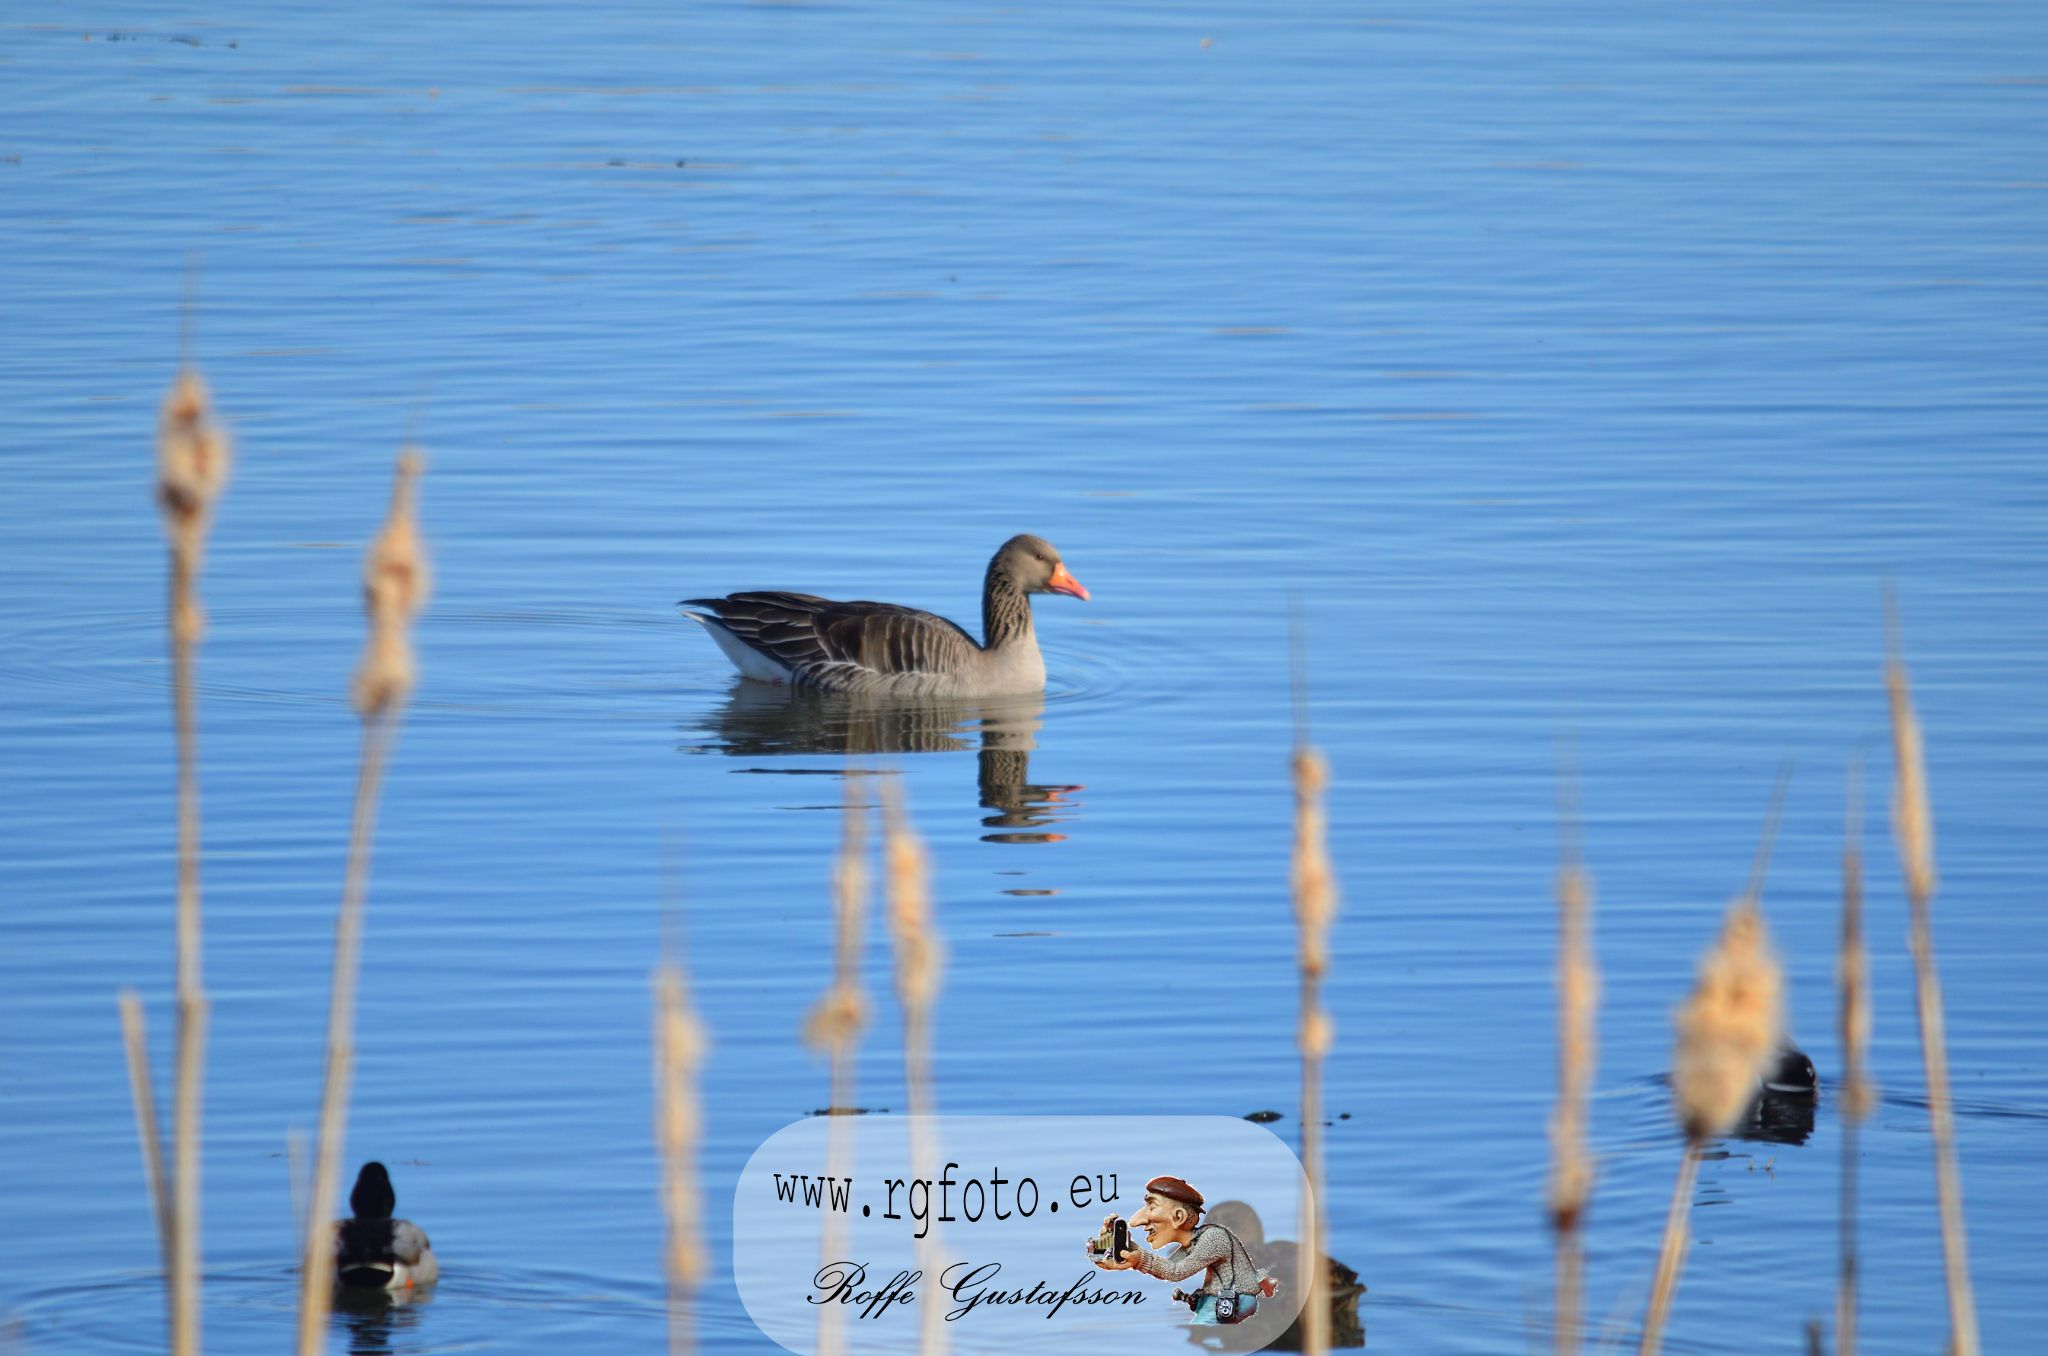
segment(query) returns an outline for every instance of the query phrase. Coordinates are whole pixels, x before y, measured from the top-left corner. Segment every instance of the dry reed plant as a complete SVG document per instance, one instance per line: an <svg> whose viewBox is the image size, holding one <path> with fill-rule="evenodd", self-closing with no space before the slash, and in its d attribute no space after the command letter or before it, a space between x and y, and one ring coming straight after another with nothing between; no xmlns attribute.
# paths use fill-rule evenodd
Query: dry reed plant
<svg viewBox="0 0 2048 1356"><path fill-rule="evenodd" d="M661 1194L666 1234L664 1257L670 1354L680 1356L694 1347L686 1298L707 1279L710 1256L701 1230L702 1202L696 1171L696 1155L702 1139L703 1118L697 1077L709 1048L708 1033L689 1002L680 965L668 959L655 971L653 1034L656 1094L655 1137L662 1165Z"/></svg>
<svg viewBox="0 0 2048 1356"><path fill-rule="evenodd" d="M1843 1054L1843 1072L1838 1099L1843 1120L1839 1215L1839 1265L1835 1349L1838 1356L1853 1356L1857 1344L1858 1270L1856 1213L1859 1127L1874 1105L1875 1091L1864 1067L1871 1028L1868 965L1862 930L1862 789L1860 764L1850 768L1842 865L1843 886L1841 934L1837 971L1840 992L1839 1031Z"/></svg>
<svg viewBox="0 0 2048 1356"><path fill-rule="evenodd" d="M910 1111L909 1146L913 1174L929 1179L933 1174L930 1118L935 1110L931 1064L931 1014L943 966L944 950L933 915L928 854L907 820L900 791L892 787L884 796L884 854L898 996L902 1011L906 1092ZM935 1303L923 1307L919 1350L927 1356L945 1351L944 1307ZM917 1243L918 1265L927 1277L937 1277L938 1230L933 1228Z"/></svg>
<svg viewBox="0 0 2048 1356"><path fill-rule="evenodd" d="M366 723L398 713L415 679L415 664L410 641L411 623L425 603L432 580L416 520L417 481L425 466L420 452L408 448L398 459L390 509L385 524L366 557L364 579L370 636L352 688L355 704Z"/></svg>
<svg viewBox="0 0 2048 1356"><path fill-rule="evenodd" d="M841 848L833 872L833 898L835 925L835 966L833 983L807 1016L803 1033L806 1044L827 1054L830 1060L830 1111L837 1115L850 1109L853 1071L851 1059L867 1021L867 1004L858 979L868 883L865 859L865 820L870 806L858 790L850 787L844 810Z"/></svg>
<svg viewBox="0 0 2048 1356"><path fill-rule="evenodd" d="M122 989L118 998L131 1087L137 1118L146 1181L158 1227L161 1257L169 1259L173 1240L171 1205L166 1194L160 1135L148 1059L148 1046L145 1019L139 996L133 989Z"/></svg>
<svg viewBox="0 0 2048 1356"><path fill-rule="evenodd" d="M1717 945L1705 959L1697 986L1677 1016L1678 1040L1673 1071L1678 1119L1688 1138L1697 1143L1725 1132L1749 1103L1780 1040L1782 1021L1782 973L1771 951L1768 930L1754 896L1745 896L1731 907Z"/></svg>
<svg viewBox="0 0 2048 1356"><path fill-rule="evenodd" d="M850 1169L848 1138L841 1117L852 1114L855 1061L859 1038L867 1023L866 999L860 987L860 960L868 883L865 856L865 825L870 806L859 787L847 783L841 846L832 878L835 925L835 967L833 983L808 1015L803 1036L808 1046L826 1051L830 1062L826 1169L828 1176L845 1177ZM840 1305L819 1305L819 1356L837 1356L843 1347ZM839 1258L843 1224L837 1212L827 1211L821 1235L821 1266Z"/></svg>
<svg viewBox="0 0 2048 1356"><path fill-rule="evenodd" d="M1330 966L1329 931L1338 911L1338 890L1326 846L1326 821L1321 798L1328 781L1328 767L1319 752L1299 744L1291 760L1295 805L1290 881L1297 927L1300 1010L1298 1045L1301 1061L1302 1161L1308 1184L1302 1202L1297 1274L1306 1278L1301 1321L1302 1351L1318 1355L1328 1350L1330 1339L1327 1250L1321 1198L1323 1187L1322 1066L1334 1043L1334 1021L1321 1003L1321 987Z"/></svg>
<svg viewBox="0 0 2048 1356"><path fill-rule="evenodd" d="M1726 1132L1748 1105L1780 1040L1782 1025L1782 973L1773 952L1753 887L1730 907L1716 945L1704 958L1694 990L1676 1014L1677 1040L1673 1075L1674 1107L1687 1140L1669 1209L1640 1350L1643 1356L1658 1352L1686 1251L1690 1203L1701 1148L1708 1139Z"/></svg>
<svg viewBox="0 0 2048 1356"><path fill-rule="evenodd" d="M332 1230L324 1211L337 1192L353 1061L353 1024L365 901L381 779L402 710L416 673L409 640L411 623L427 599L430 573L415 519L416 482L424 466L418 453L409 449L398 458L390 508L385 523L366 555L363 580L370 633L352 688L363 731L342 895L336 922L324 1082L304 1236L297 1348L301 1356L314 1356L324 1350L327 1319L331 1309L334 1265Z"/></svg>
<svg viewBox="0 0 2048 1356"><path fill-rule="evenodd" d="M1548 1205L1556 1241L1556 1349L1560 1356L1578 1352L1583 1340L1583 1246L1581 1229L1595 1174L1588 1146L1588 1105L1597 1053L1595 1022L1599 981L1590 939L1591 885L1568 829L1565 859L1558 876L1559 942L1557 979L1559 1060L1557 1106L1550 1128L1553 1156Z"/></svg>
<svg viewBox="0 0 2048 1356"><path fill-rule="evenodd" d="M189 366L180 372L165 400L159 417L157 498L170 548L168 616L177 753L177 1022L173 1119L172 1205L162 1203L161 1141L145 1147L157 1160L159 1228L167 1240L165 1259L170 1295L170 1347L175 1356L189 1356L200 1349L200 1146L205 1034L209 1010L203 987L200 876L200 822L195 667L204 618L196 590L214 507L226 483L232 462L231 444L214 419L205 382Z"/></svg>
<svg viewBox="0 0 2048 1356"><path fill-rule="evenodd" d="M1896 605L1887 597L1887 683L1896 774L1891 818L1910 905L1910 947L1915 967L1918 1016L1933 1141L1951 1329L1950 1350L1953 1356L1977 1356L1980 1345L1967 1253L1967 1243L1945 1041L1945 1022L1931 927L1931 901L1936 889L1932 824L1919 723L1912 704L1907 672L1900 657Z"/></svg>

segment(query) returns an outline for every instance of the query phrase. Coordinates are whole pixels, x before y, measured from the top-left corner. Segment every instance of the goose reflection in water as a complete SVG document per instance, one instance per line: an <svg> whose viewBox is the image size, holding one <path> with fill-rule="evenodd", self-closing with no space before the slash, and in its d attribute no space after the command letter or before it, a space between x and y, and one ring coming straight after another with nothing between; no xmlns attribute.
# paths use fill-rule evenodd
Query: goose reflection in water
<svg viewBox="0 0 2048 1356"><path fill-rule="evenodd" d="M1030 760L1044 716L1043 694L985 698L912 698L826 693L742 681L735 684L724 703L693 734L710 740L683 746L697 752L716 750L738 759L800 755L854 756L975 751L977 758L978 804L991 813L982 819L984 841L1000 843L1046 843L1066 838L1049 827L1072 819L1081 786L1030 782ZM751 770L797 775L825 769L765 767Z"/></svg>

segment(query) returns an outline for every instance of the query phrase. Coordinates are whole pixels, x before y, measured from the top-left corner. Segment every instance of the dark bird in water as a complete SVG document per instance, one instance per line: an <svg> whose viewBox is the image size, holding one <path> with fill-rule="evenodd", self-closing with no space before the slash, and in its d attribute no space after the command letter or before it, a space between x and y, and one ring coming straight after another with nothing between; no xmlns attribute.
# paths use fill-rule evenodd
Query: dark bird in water
<svg viewBox="0 0 2048 1356"><path fill-rule="evenodd" d="M411 1221L394 1218L395 1193L385 1166L373 1160L363 1165L349 1199L353 1217L335 1222L336 1281L339 1286L352 1290L410 1291L433 1284L439 1271L426 1233Z"/></svg>
<svg viewBox="0 0 2048 1356"><path fill-rule="evenodd" d="M745 678L835 692L976 698L1034 693L1045 688L1045 668L1035 635L1030 594L1058 593L1088 600L1089 592L1067 571L1056 548L1041 538L1026 534L1007 540L988 564L983 587L983 636L980 642L957 624L931 613L889 603L830 600L804 593L765 591L684 600L677 606L705 628Z"/></svg>
<svg viewBox="0 0 2048 1356"><path fill-rule="evenodd" d="M1762 1080L1763 1090L1768 1094L1817 1096L1818 1079L1815 1067L1810 1058L1794 1046L1786 1044L1776 1053Z"/></svg>
<svg viewBox="0 0 2048 1356"><path fill-rule="evenodd" d="M1806 1143L1814 1131L1818 1098L1818 1076L1812 1060L1796 1047L1786 1043L1772 1057L1759 1082L1757 1093L1732 1132L1738 1139L1795 1145Z"/></svg>

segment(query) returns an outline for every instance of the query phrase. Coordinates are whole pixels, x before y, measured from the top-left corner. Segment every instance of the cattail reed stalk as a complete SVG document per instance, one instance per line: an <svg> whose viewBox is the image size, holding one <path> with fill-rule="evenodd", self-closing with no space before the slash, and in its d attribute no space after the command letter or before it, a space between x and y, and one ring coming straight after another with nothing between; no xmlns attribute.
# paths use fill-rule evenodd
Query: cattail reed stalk
<svg viewBox="0 0 2048 1356"><path fill-rule="evenodd" d="M865 823L869 808L865 795L849 780L845 805L841 847L833 875L835 930L835 970L833 983L808 1016L804 1034L807 1045L827 1052L831 1066L827 1132L827 1175L844 1178L850 1170L849 1144L842 1117L852 1114L855 1061L859 1038L867 1022L866 999L860 987L859 969L868 882L865 855ZM819 1356L837 1356L843 1347L839 1305L819 1305ZM839 1213L827 1211L821 1237L821 1266L839 1259L842 1231Z"/></svg>
<svg viewBox="0 0 2048 1356"><path fill-rule="evenodd" d="M1599 980L1590 940L1591 884L1571 845L1558 879L1559 926L1558 985L1559 1060L1557 1108L1551 1126L1553 1156L1549 1203L1556 1244L1556 1349L1560 1356L1573 1356L1583 1341L1583 1247L1581 1227L1595 1176L1587 1144L1588 1104L1597 1052L1595 1024Z"/></svg>
<svg viewBox="0 0 2048 1356"><path fill-rule="evenodd" d="M1298 1042L1301 1064L1302 1161L1307 1180L1301 1211L1301 1240L1297 1274L1306 1278L1302 1314L1303 1352L1318 1354L1328 1351L1331 1333L1326 1239L1323 1208L1322 1066L1334 1043L1334 1021L1321 1003L1321 986L1330 966L1329 931L1338 910L1338 890L1325 843L1326 827L1322 796L1328 781L1328 767L1319 752L1298 744L1292 759L1295 834L1291 862L1291 889L1297 925L1300 1015Z"/></svg>
<svg viewBox="0 0 2048 1356"><path fill-rule="evenodd" d="M416 482L424 464L418 453L408 449L398 460L389 514L365 559L364 582L370 633L352 688L363 731L342 895L336 922L323 1092L304 1236L298 1335L299 1356L314 1356L322 1350L332 1297L334 1256L331 1230L323 1211L337 1193L353 1062L352 1034L365 901L381 779L402 710L415 676L409 630L429 591L429 570L415 518Z"/></svg>
<svg viewBox="0 0 2048 1356"><path fill-rule="evenodd" d="M1954 1356L1977 1356L1980 1344L1971 1283L1945 1039L1944 1013L1932 936L1930 907L1937 883L1933 854L1933 833L1920 726L1912 704L1908 676L1900 656L1895 602L1887 598L1888 661L1886 674L1895 765L1893 828L1906 882L1910 911L1910 946L1915 966L1917 1006L1934 1150L1951 1328L1950 1350Z"/></svg>
<svg viewBox="0 0 2048 1356"><path fill-rule="evenodd" d="M1782 1026L1782 973L1772 951L1753 885L1730 909L1716 945L1703 960L1695 989L1676 1014L1677 1040L1673 1075L1674 1105L1687 1141L1669 1210L1640 1350L1643 1356L1656 1356L1687 1248L1690 1203L1700 1152L1707 1140L1726 1132L1756 1094L1761 1078L1780 1041Z"/></svg>
<svg viewBox="0 0 2048 1356"><path fill-rule="evenodd" d="M913 1173L928 1179L932 1174L931 1117L935 1111L931 1065L931 1015L945 955L934 918L929 883L929 861L925 848L907 821L900 791L893 789L884 796L884 851L898 996L902 1011L906 1092L910 1111L909 1134ZM933 1356L946 1350L942 1305L927 1302L922 1311L920 1352ZM933 1227L917 1244L918 1265L930 1284L936 1284L938 1230Z"/></svg>
<svg viewBox="0 0 2048 1356"><path fill-rule="evenodd" d="M1642 1356L1655 1356L1660 1351L1664 1327L1688 1249L1690 1203L1697 1177L1699 1145L1689 1139L1684 1149L1668 1207L1649 1308L1639 1350Z"/></svg>
<svg viewBox="0 0 2048 1356"><path fill-rule="evenodd" d="M1857 1190L1859 1127L1874 1105L1875 1091L1865 1067L1871 1024L1868 966L1862 928L1862 786L1860 764L1850 767L1847 818L1842 860L1843 888L1841 938L1837 969L1840 992L1840 1037L1843 1054L1843 1071L1839 1099L1843 1122L1839 1220L1839 1266L1835 1356L1854 1356L1857 1343L1858 1295Z"/></svg>
<svg viewBox="0 0 2048 1356"><path fill-rule="evenodd" d="M854 1073L852 1057L867 1020L866 999L860 987L859 965L868 885L865 858L864 826L869 807L864 795L850 786L844 812L841 846L832 877L835 926L835 971L832 985L807 1016L803 1037L810 1047L826 1052L830 1061L830 1111L837 1115L850 1109Z"/></svg>
<svg viewBox="0 0 2048 1356"><path fill-rule="evenodd" d="M174 1110L174 1158L175 1204L173 1214L173 1356L196 1356L201 1349L200 1291L201 1287L200 1229L201 1111L204 1070L204 1051L210 1004L198 988L180 998Z"/></svg>
<svg viewBox="0 0 2048 1356"><path fill-rule="evenodd" d="M132 989L122 989L118 999L146 1181L158 1227L161 1256L169 1258L173 1239L172 1207L166 1193L162 1147L149 1064L145 1017L138 994Z"/></svg>
<svg viewBox="0 0 2048 1356"><path fill-rule="evenodd" d="M200 821L195 677L196 649L204 626L197 585L214 507L227 480L232 458L230 442L214 421L205 382L189 367L181 371L163 405L159 421L157 497L171 551L168 604L178 788L177 943L177 1038L174 1082L173 1193L166 1260L171 1296L171 1349L175 1356L190 1356L200 1349L200 1145L205 1033L209 1008L203 990L200 876Z"/></svg>
<svg viewBox="0 0 2048 1356"><path fill-rule="evenodd" d="M686 1298L707 1278L710 1258L701 1230L702 1200L696 1173L696 1154L702 1138L703 1117L698 1091L698 1074L710 1046L704 1025L688 1002L681 966L669 959L654 974L655 1135L662 1166L661 1192L666 1233L665 1268L670 1356L681 1356L694 1346Z"/></svg>

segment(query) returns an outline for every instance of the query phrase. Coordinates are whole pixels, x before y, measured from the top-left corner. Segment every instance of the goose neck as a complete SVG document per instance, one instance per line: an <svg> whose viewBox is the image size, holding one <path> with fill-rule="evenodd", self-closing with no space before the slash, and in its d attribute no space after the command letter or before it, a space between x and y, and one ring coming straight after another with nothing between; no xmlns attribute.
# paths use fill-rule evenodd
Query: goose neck
<svg viewBox="0 0 2048 1356"><path fill-rule="evenodd" d="M1030 602L1022 587L993 561L985 579L983 606L984 648L991 650L1032 636L1033 626Z"/></svg>

